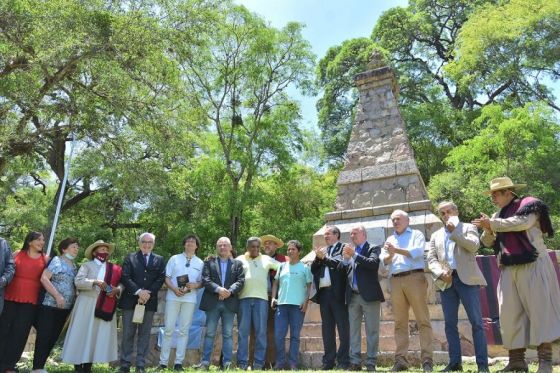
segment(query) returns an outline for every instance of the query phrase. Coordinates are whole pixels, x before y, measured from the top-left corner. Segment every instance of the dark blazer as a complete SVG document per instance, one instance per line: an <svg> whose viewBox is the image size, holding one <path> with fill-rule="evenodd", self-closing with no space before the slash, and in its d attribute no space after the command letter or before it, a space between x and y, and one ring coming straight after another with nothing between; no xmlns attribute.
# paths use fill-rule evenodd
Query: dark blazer
<svg viewBox="0 0 560 373"><path fill-rule="evenodd" d="M378 275L378 270L380 262L379 256L381 252L381 246L372 246L366 241L360 251L363 255L357 252L355 260L356 264L357 288L363 299L368 302L375 301L385 301L383 292L380 285ZM340 264L342 270L346 272L347 276L346 299L346 304L349 304L353 293L352 291L353 273L351 262L345 265L342 261Z"/></svg>
<svg viewBox="0 0 560 373"><path fill-rule="evenodd" d="M215 308L219 300L217 291L222 285L222 277L221 268L219 262L219 257L209 257L204 263L202 278L202 282L204 287L204 291L199 308L204 311L207 311ZM245 279L242 262L229 257L225 277L224 287L232 293L232 296L224 300L226 307L233 312L237 312L238 308L238 293L242 290Z"/></svg>
<svg viewBox="0 0 560 373"><path fill-rule="evenodd" d="M4 295L5 287L10 283L14 276L15 272L15 265L13 255L8 243L4 238L0 238L0 314L2 313L4 301Z"/></svg>
<svg viewBox="0 0 560 373"><path fill-rule="evenodd" d="M316 303L320 303L320 298L319 283L320 279L324 273L325 268L329 268L331 282L331 286L334 296L337 301L344 302L345 300L345 295L347 279L346 269L341 269L340 264L342 261L342 248L343 246L341 242L337 242L334 247L330 255L325 256L323 259L315 258L311 266L311 271L313 275L313 280L315 288L317 291L311 300Z"/></svg>
<svg viewBox="0 0 560 373"><path fill-rule="evenodd" d="M141 289L149 290L152 294L149 300L145 305L147 311L157 311L157 306L158 292L161 288L165 279L165 263L163 257L152 252L147 267L145 262L144 257L141 251L127 255L122 266L122 274L121 281L125 287L124 292L120 299L119 307L123 309L133 309L138 302L138 296L134 294Z"/></svg>

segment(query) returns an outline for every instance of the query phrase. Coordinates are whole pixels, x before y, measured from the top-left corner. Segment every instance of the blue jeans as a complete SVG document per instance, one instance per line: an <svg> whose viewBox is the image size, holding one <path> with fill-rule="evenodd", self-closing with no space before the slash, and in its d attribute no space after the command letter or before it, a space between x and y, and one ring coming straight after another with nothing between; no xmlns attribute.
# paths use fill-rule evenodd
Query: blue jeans
<svg viewBox="0 0 560 373"><path fill-rule="evenodd" d="M268 301L260 298L244 298L239 301L238 328L238 338L237 365L245 368L248 364L248 353L250 329L252 324L255 331L254 369L261 369L264 365L264 361L266 352L267 336Z"/></svg>
<svg viewBox="0 0 560 373"><path fill-rule="evenodd" d="M201 362L203 364L209 365L211 361L211 357L214 345L214 341L219 319L221 318L223 343L222 342L223 365L230 363L232 358L233 342L232 334L233 330L233 324L235 313L227 308L223 301L218 301L218 302L215 308L206 312L206 333L204 341L203 354Z"/></svg>
<svg viewBox="0 0 560 373"><path fill-rule="evenodd" d="M276 367L284 368L286 363L285 342L285 338L287 334L289 325L290 333L289 364L291 369L297 367L300 341L300 334L303 324L305 314L301 311L300 306L294 305L279 305L275 315L275 330L274 334L276 347Z"/></svg>
<svg viewBox="0 0 560 373"><path fill-rule="evenodd" d="M488 363L487 345L481 312L479 286L464 284L459 278L455 271L452 277L452 286L441 292L441 299L445 322L445 331L448 344L450 364L460 364L462 356L458 328L458 317L459 303L463 304L472 328L473 341L475 349L476 362L479 367L487 367Z"/></svg>

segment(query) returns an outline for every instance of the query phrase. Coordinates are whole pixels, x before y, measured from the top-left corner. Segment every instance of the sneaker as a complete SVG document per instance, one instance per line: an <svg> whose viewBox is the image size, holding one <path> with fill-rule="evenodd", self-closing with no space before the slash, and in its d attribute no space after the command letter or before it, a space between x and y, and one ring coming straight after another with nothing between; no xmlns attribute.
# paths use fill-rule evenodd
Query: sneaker
<svg viewBox="0 0 560 373"><path fill-rule="evenodd" d="M165 365L161 364L156 368L157 371L161 371L166 370L169 368Z"/></svg>
<svg viewBox="0 0 560 373"><path fill-rule="evenodd" d="M376 366L374 365L367 365L366 368L367 371L370 372L375 372L376 370Z"/></svg>
<svg viewBox="0 0 560 373"><path fill-rule="evenodd" d="M193 365L193 368L197 370L209 370L209 363L207 362L201 362L201 363Z"/></svg>
<svg viewBox="0 0 560 373"><path fill-rule="evenodd" d="M182 371L184 370L182 364L174 364L173 370L176 371Z"/></svg>
<svg viewBox="0 0 560 373"><path fill-rule="evenodd" d="M355 364L351 363L347 369L347 370L352 371L360 371L362 370L362 366L359 364Z"/></svg>
<svg viewBox="0 0 560 373"><path fill-rule="evenodd" d="M227 371L232 369L233 367L231 362L230 362L223 364L220 369L224 371ZM208 365L205 370L208 370L209 369Z"/></svg>

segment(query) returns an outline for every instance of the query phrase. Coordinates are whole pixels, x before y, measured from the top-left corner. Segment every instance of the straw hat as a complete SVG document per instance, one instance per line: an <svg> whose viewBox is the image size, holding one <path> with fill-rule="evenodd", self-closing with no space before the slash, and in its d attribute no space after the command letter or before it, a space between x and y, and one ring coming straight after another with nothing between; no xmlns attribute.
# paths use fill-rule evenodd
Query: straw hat
<svg viewBox="0 0 560 373"><path fill-rule="evenodd" d="M108 248L109 256L113 253L115 246L114 244L105 242L102 240L98 240L92 244L85 250L85 254L84 254L87 259L92 260L93 258L93 251L97 248L101 246L104 246Z"/></svg>
<svg viewBox="0 0 560 373"><path fill-rule="evenodd" d="M490 190L483 192L484 194L489 195L493 192L496 191L507 189L511 189L515 190L520 189L526 187L526 184L514 184L510 178L508 177L501 177L493 179L492 179L490 183Z"/></svg>
<svg viewBox="0 0 560 373"><path fill-rule="evenodd" d="M271 241L276 243L278 246L278 248L284 246L284 242L280 239L273 235L264 235L260 237L261 241L263 244L267 241Z"/></svg>

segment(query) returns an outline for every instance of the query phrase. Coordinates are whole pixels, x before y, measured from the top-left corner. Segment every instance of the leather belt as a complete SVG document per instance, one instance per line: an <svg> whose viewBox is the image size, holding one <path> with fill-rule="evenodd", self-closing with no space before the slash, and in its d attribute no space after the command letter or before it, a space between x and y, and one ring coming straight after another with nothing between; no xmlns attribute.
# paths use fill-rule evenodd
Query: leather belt
<svg viewBox="0 0 560 373"><path fill-rule="evenodd" d="M400 277L409 275L413 273L422 272L424 272L424 269L415 269L413 270L400 272L395 274L392 274L393 277Z"/></svg>

